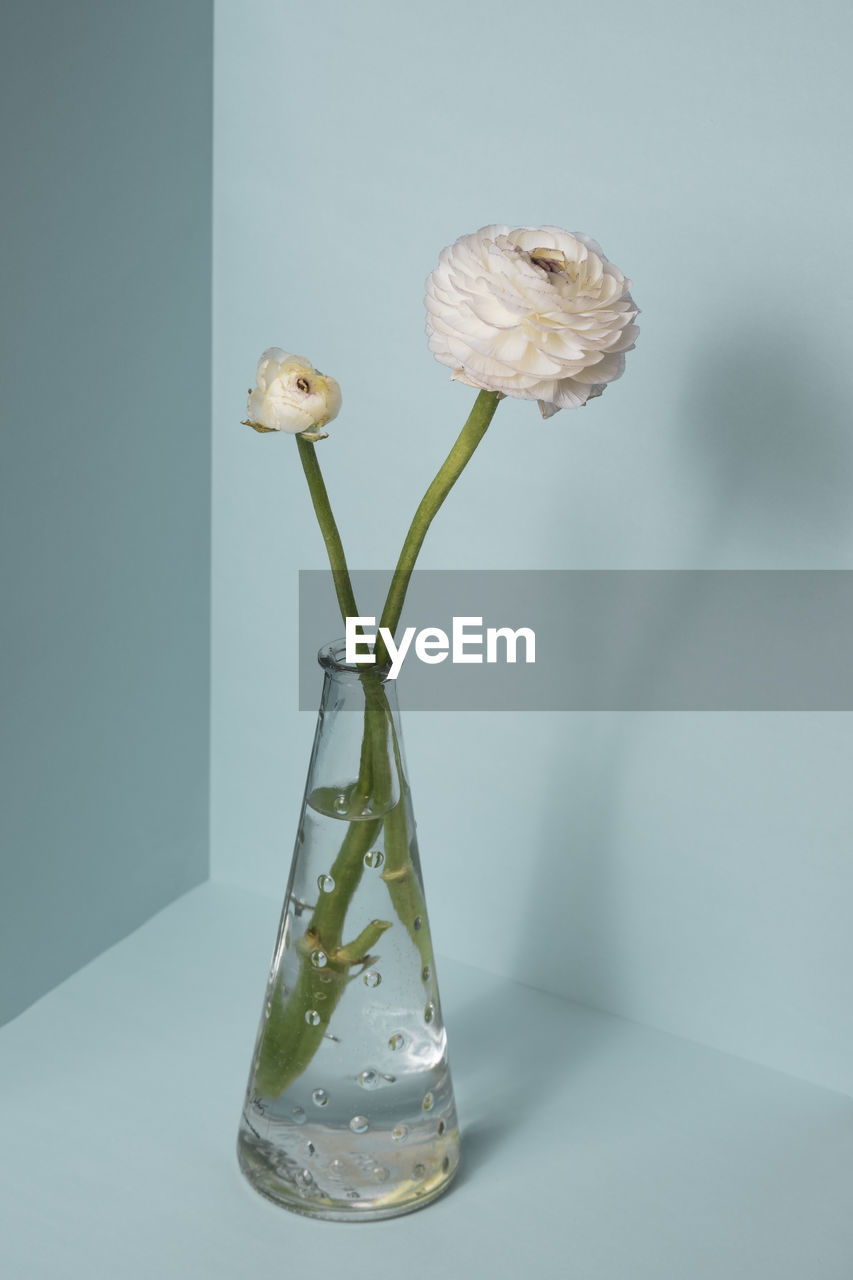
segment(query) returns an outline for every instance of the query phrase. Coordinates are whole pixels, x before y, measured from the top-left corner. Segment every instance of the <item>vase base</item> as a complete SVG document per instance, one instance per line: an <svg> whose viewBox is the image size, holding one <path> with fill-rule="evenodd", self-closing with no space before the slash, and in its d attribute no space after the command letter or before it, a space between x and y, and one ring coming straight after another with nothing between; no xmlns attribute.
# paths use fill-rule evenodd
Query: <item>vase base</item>
<svg viewBox="0 0 853 1280"><path fill-rule="evenodd" d="M390 1169L387 1154L383 1162L356 1160L358 1177L347 1176L347 1152L331 1161L332 1169L326 1176L289 1158L279 1149L242 1130L238 1142L238 1158L241 1170L253 1188L273 1203L305 1216L334 1221L363 1221L387 1219L413 1212L437 1199L449 1188L458 1169L459 1159L458 1133L446 1134L440 1162L413 1151L405 1158L396 1156Z"/></svg>

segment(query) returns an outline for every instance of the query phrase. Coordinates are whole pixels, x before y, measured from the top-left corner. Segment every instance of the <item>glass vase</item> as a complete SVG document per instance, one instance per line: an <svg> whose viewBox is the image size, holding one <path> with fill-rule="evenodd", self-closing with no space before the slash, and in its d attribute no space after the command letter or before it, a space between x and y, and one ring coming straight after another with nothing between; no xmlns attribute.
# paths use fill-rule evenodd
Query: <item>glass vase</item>
<svg viewBox="0 0 853 1280"><path fill-rule="evenodd" d="M238 1136L238 1156L243 1173L260 1193L297 1212L333 1220L377 1219L399 1215L429 1203L448 1187L460 1159L458 1127L401 736L395 684L371 666L346 666L342 641L319 651L325 679L300 821Z"/></svg>

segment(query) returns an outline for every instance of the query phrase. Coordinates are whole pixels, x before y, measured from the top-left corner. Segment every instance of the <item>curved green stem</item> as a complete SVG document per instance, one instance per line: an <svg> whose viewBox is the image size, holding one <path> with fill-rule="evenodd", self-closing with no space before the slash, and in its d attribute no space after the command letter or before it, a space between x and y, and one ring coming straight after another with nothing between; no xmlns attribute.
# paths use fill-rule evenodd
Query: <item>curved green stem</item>
<svg viewBox="0 0 853 1280"><path fill-rule="evenodd" d="M392 579L379 625L388 629L393 634L398 626L413 569L430 524L482 439L493 417L501 397L499 392L480 391L467 420L450 452L431 483L418 507L407 534ZM382 665L388 658L386 647L380 636L376 644L377 663Z"/></svg>
<svg viewBox="0 0 853 1280"><path fill-rule="evenodd" d="M313 505L326 547L333 577L336 594L343 619L359 616L342 543L331 507L313 443L297 435L296 440L300 458L307 481Z"/></svg>
<svg viewBox="0 0 853 1280"><path fill-rule="evenodd" d="M352 797L364 802L372 800L379 818L352 822L331 868L332 892L321 895L308 926L296 985L284 1001L283 976L279 975L258 1052L256 1087L264 1096L277 1097L307 1068L327 1031L330 1019L345 990L352 966L368 958L364 954L390 925L387 921L371 920L351 944L343 946L343 929L347 912L362 875L365 855L384 827L388 864L383 877L398 915L420 953L425 975L430 972L431 947L420 885L411 861L408 794L393 722L378 673L388 656L380 637L377 643L377 667L361 674L365 695L364 729L359 770ZM498 393L481 391L455 443L419 505L401 550L380 623L393 633L398 625L414 565L430 524L487 430L501 397ZM342 618L359 616L341 541L312 441L296 436L299 453L330 562ZM394 764L401 789L396 805L388 805L392 787L386 737L390 726ZM322 970L314 970L309 953L314 947L324 951L328 962ZM322 1010L317 1020L306 1015Z"/></svg>
<svg viewBox="0 0 853 1280"><path fill-rule="evenodd" d="M400 801L386 816L384 824L386 865L381 878L385 883L399 920L403 923L420 956L424 972L432 968L432 945L425 903L419 878L412 861L412 843L414 835L414 824L410 794L392 717L390 724L395 765L400 787Z"/></svg>
<svg viewBox="0 0 853 1280"><path fill-rule="evenodd" d="M304 936L298 979L285 998L283 974L280 970L270 997L270 1006L258 1048L255 1088L263 1096L278 1098L307 1068L329 1028L330 1021L350 979L352 966L367 962L367 952L392 923L380 920L370 920L353 941L344 945L343 933L346 917L364 870L364 857L381 832L390 803L391 776L388 759L387 736L392 715L380 683L375 680L366 687L364 743L359 777L353 795L366 796L372 780L372 801L380 817L351 821L330 871L333 889L320 894ZM315 968L310 955L316 949L323 952L328 963L321 969ZM319 1012L319 1019L307 1019L309 1011Z"/></svg>

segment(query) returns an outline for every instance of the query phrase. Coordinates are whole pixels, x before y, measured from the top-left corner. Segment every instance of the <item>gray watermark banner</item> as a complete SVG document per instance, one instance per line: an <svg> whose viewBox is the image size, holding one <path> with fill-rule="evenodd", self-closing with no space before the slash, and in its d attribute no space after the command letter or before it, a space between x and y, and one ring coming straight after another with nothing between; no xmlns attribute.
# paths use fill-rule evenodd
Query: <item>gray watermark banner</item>
<svg viewBox="0 0 853 1280"><path fill-rule="evenodd" d="M396 633L398 691L402 707L414 710L533 711L853 711L853 570L732 571L418 570L413 574L403 615ZM323 676L316 659L319 646L345 636L330 570L299 574L299 707L316 710ZM375 634L391 573L356 570L351 577L361 616L376 622L361 624L365 634Z"/></svg>

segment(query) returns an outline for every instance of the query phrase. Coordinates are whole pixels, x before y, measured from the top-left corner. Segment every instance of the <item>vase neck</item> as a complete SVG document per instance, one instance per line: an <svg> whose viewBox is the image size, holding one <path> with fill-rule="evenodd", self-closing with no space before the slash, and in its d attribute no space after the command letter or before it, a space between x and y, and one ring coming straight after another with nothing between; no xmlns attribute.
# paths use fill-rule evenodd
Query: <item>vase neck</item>
<svg viewBox="0 0 853 1280"><path fill-rule="evenodd" d="M386 702L392 710L396 710L396 681L388 679L387 667L378 668L372 663L347 663L345 658L346 650L345 641L340 639L323 646L318 652L317 659L325 675L325 690L330 693L333 689L335 698L354 708L375 702L379 704Z"/></svg>
<svg viewBox="0 0 853 1280"><path fill-rule="evenodd" d="M347 664L344 660L344 641L337 641L319 650L318 660L324 671L324 684L309 781L312 807L336 817L354 821L381 817L399 802L403 763L400 742L396 682L388 679L384 671L368 664Z"/></svg>

